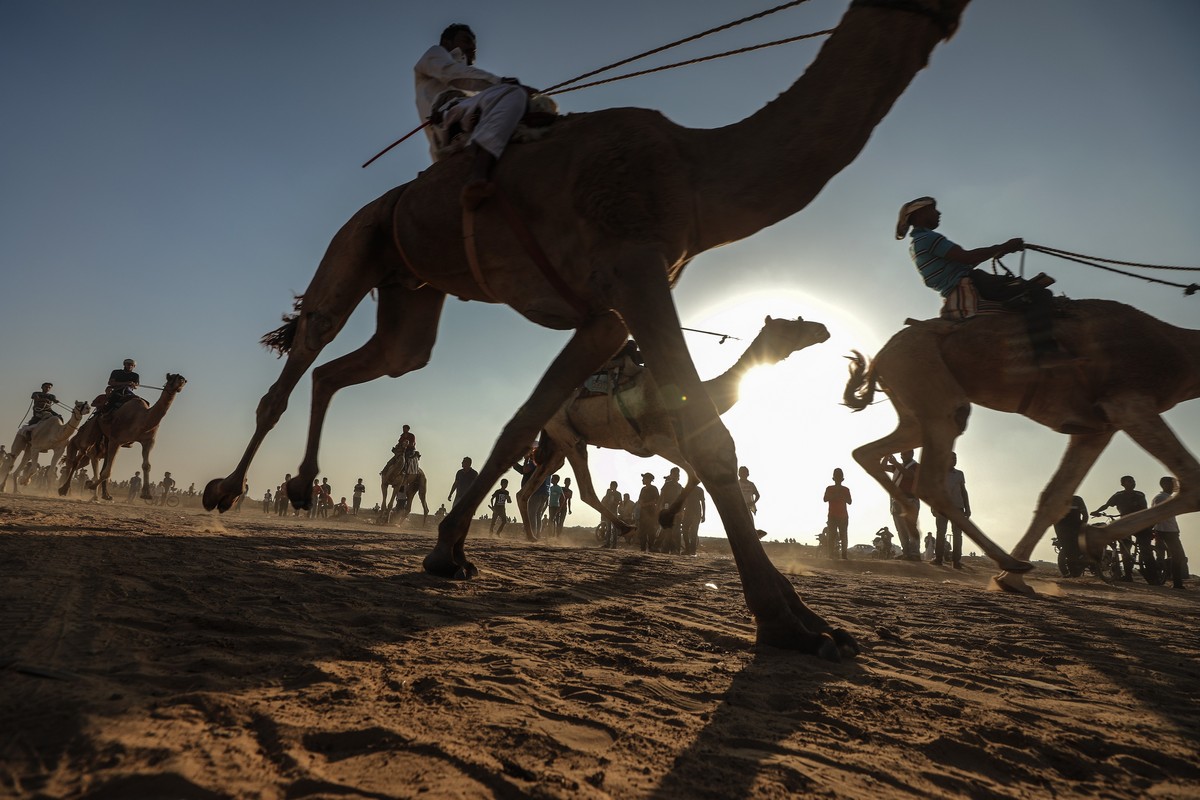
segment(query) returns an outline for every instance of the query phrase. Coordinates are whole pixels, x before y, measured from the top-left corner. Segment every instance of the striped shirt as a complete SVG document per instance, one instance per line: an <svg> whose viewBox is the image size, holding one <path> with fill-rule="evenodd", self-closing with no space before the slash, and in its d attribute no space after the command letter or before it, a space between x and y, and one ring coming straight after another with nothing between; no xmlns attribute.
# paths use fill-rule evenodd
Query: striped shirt
<svg viewBox="0 0 1200 800"><path fill-rule="evenodd" d="M926 286L935 290L944 297L957 287L962 278L967 277L974 268L970 265L949 260L944 256L957 245L940 234L925 228L913 227L910 245L910 254Z"/></svg>

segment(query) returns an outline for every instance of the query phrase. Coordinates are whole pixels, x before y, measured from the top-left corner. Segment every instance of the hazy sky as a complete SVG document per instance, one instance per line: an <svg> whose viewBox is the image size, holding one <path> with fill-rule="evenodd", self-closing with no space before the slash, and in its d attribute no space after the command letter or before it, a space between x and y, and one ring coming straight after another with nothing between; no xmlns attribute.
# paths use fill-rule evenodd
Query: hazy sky
<svg viewBox="0 0 1200 800"><path fill-rule="evenodd" d="M451 21L471 23L479 38L479 66L542 87L772 5L664 0L657 2L309 2L301 0L100 3L6 0L0 6L0 250L3 276L0 416L14 429L38 384L49 379L63 402L94 397L124 357L133 356L147 385L178 371L190 380L164 422L152 458L154 478L171 469L183 487L229 473L253 430L255 404L283 365L256 343L307 284L331 236L359 207L428 166L426 143L418 135L364 171L358 165L415 125L411 65ZM689 338L703 378L731 364L767 314L823 320L834 338L755 376L726 420L763 496L758 523L774 535L811 542L824 523L823 491L833 467L843 467L852 491L851 542L865 542L889 520L884 493L851 462L851 449L892 429L895 417L886 402L855 415L839 405L847 351L873 353L910 317L935 316L939 298L922 285L892 229L899 204L925 193L939 197L945 234L968 248L1022 236L1028 241L1105 257L1166 264L1197 264L1200 247L1196 131L1200 129L1200 6L1189 0L975 0L954 39L940 47L855 161L803 212L742 242L696 258L675 296L684 323L728 332L743 342ZM464 454L482 464L498 432L567 337L537 327L505 308L450 299L431 364L419 373L344 390L333 402L320 461L340 497L361 475L378 500L377 476L404 422L414 426L436 509ZM820 41L796 44L560 96L564 113L627 105L655 108L683 125L715 128L749 115L791 84L816 54ZM976 409L958 451L979 525L1002 544L1014 544L1067 441L1023 418ZM1066 295L1122 300L1176 325L1198 327L1200 298L1030 253L1025 269L1052 273ZM848 3L816 1L629 67L649 66L831 27ZM248 474L256 499L298 466L307 424L307 377ZM1104 502L1128 472L1151 497L1164 470L1121 435L1093 469L1080 492L1092 508ZM595 478L634 493L643 468L665 476L667 465L592 450ZM360 347L373 329L373 303L368 299L318 364ZM1167 419L1194 449L1200 446L1200 403L1171 411ZM1200 552L1200 519L1181 518L1186 547ZM136 450L124 450L113 473L124 479L139 467ZM594 525L596 514L580 505L571 522ZM705 533L721 534L715 513ZM1050 557L1048 536L1036 555Z"/></svg>

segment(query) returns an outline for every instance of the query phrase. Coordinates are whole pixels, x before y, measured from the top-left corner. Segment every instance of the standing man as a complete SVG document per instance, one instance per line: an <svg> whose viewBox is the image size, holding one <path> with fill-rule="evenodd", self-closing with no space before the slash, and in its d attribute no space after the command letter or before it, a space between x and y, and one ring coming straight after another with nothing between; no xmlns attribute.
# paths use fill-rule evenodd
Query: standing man
<svg viewBox="0 0 1200 800"><path fill-rule="evenodd" d="M459 500L478 476L477 471L472 468L472 460L468 457L463 457L461 464L461 469L456 472L451 489L447 497L447 502L451 502L456 494ZM457 499L455 499L452 505L457 505Z"/></svg>
<svg viewBox="0 0 1200 800"><path fill-rule="evenodd" d="M618 481L610 481L609 487L601 501L602 508L619 517L619 510L621 503L621 494L618 489ZM617 527L614 523L602 519L602 528L604 535L603 548L612 549L616 547L618 538Z"/></svg>
<svg viewBox="0 0 1200 800"><path fill-rule="evenodd" d="M1121 517L1148 508L1145 495L1135 489L1136 483L1133 477L1126 475L1120 479L1122 490L1111 496L1106 504L1092 512L1092 516L1099 516L1110 507L1116 507ZM1137 540L1141 553L1143 572L1149 582L1156 573L1157 565L1153 550L1153 535L1150 528L1137 532L1133 535ZM1130 538L1125 538L1117 541L1122 553L1123 573L1122 581L1132 582L1133 577L1132 544Z"/></svg>
<svg viewBox="0 0 1200 800"><path fill-rule="evenodd" d="M643 486L636 505L636 512L638 536L638 541L643 552L651 552L658 529L657 513L659 505L659 490L653 486L654 475L648 472L641 475Z"/></svg>
<svg viewBox="0 0 1200 800"><path fill-rule="evenodd" d="M1172 516L1160 520L1154 527L1154 533L1165 548L1170 557L1171 576L1173 588L1184 589L1184 579L1187 574L1186 565L1186 556L1180 540L1180 531L1176 518ZM1161 492L1154 497L1151 505L1156 506L1168 501L1176 493L1176 482L1173 477L1167 476L1160 479Z"/></svg>
<svg viewBox="0 0 1200 800"><path fill-rule="evenodd" d="M560 483L560 475L554 474L551 479L551 484L548 491L548 520L550 527L551 534L557 537L559 534L558 520L559 512L563 502L564 490Z"/></svg>
<svg viewBox="0 0 1200 800"><path fill-rule="evenodd" d="M834 468L832 475L833 484L825 489L823 500L828 504L827 523L829 534L832 540L831 556L836 557L840 552L840 558L844 560L848 558L848 505L852 504L852 498L849 488L843 485L844 474L841 468Z"/></svg>
<svg viewBox="0 0 1200 800"><path fill-rule="evenodd" d="M738 484L744 500L748 509L753 517L757 511L757 502L761 499L761 495L753 482L749 480L749 469L742 465L738 470Z"/></svg>
<svg viewBox="0 0 1200 800"><path fill-rule="evenodd" d="M1056 539L1062 551L1065 555L1068 566L1068 573L1073 577L1077 577L1084 569L1080 562L1079 542L1078 538L1088 519L1088 512L1086 503L1079 495L1072 497L1070 506L1065 515L1053 524Z"/></svg>
<svg viewBox="0 0 1200 800"><path fill-rule="evenodd" d="M899 462L891 455L885 456L881 462L883 469L891 475L893 483L904 497L901 501L892 496L890 503L890 508L901 546L903 560L921 561L920 550L919 517L920 503L914 493L919 465L914 459L914 450L902 451ZM904 513L908 509L912 509L912 519L910 522Z"/></svg>
<svg viewBox="0 0 1200 800"><path fill-rule="evenodd" d="M529 92L514 78L503 78L474 66L476 54L476 38L469 26L456 22L442 32L439 42L424 53L414 67L416 105L420 120L431 122L426 129L433 160L437 160L459 133L469 136L467 152L471 154L471 165L467 183L463 191L463 204L473 208L494 190L489 181L492 168L503 152L526 110Z"/></svg>
<svg viewBox="0 0 1200 800"><path fill-rule="evenodd" d="M977 268L980 263L1025 249L1023 238L1013 238L999 245L966 250L935 231L940 223L941 214L933 197L920 197L902 206L895 231L897 240L903 240L911 227L910 255L925 285L937 291L943 299L959 287L960 282L967 280L982 299L1005 303L1015 301L1024 304L1024 318L1035 358L1043 367L1060 364L1069 359L1058 347L1052 335L1053 295L1047 287L1054 281L1044 276L1039 276L1030 281L1007 275L995 275Z"/></svg>
<svg viewBox="0 0 1200 800"><path fill-rule="evenodd" d="M130 480L129 486L129 490L127 498L127 502L130 503L134 502L140 492L142 484L142 479L140 474L140 470L137 470Z"/></svg>
<svg viewBox="0 0 1200 800"><path fill-rule="evenodd" d="M954 508L962 511L968 518L971 514L968 493L965 484L965 474L960 470L956 469L957 457L955 453L951 453L951 463L946 478L946 487L950 502ZM948 518L934 511L936 532L935 555L931 563L941 566L944 562L946 542L945 536ZM961 569L962 531L958 524L951 522L952 536L952 546L951 557L953 569Z"/></svg>
<svg viewBox="0 0 1200 800"><path fill-rule="evenodd" d="M353 515L358 516L361 504L361 500L366 488L361 477L359 477L353 489Z"/></svg>
<svg viewBox="0 0 1200 800"><path fill-rule="evenodd" d="M571 504L573 496L573 491L571 488L571 479L566 477L563 481L562 494L562 499L559 506L558 512L553 518L556 531L556 536L561 536L565 523L566 516L572 513L572 509Z"/></svg>
<svg viewBox="0 0 1200 800"><path fill-rule="evenodd" d="M682 534L680 527L682 520L682 513L678 513L671 520L670 525L662 530L656 549L662 552L678 554L682 552ZM663 511L670 507L678 498L683 490L680 480L680 468L672 467L668 475L664 477L664 483L661 490L658 511Z"/></svg>
<svg viewBox="0 0 1200 800"><path fill-rule="evenodd" d="M682 528L683 546L683 554L688 555L696 555L698 551L698 529L701 522L705 521L706 515L706 504L704 491L701 486L698 484L692 487L684 503Z"/></svg>
<svg viewBox="0 0 1200 800"><path fill-rule="evenodd" d="M489 526L489 533L495 532L498 536L502 532L507 522L506 506L512 499L508 486L509 480L502 477L499 488L492 494L489 508L493 511ZM499 529L496 531L497 521L499 522Z"/></svg>

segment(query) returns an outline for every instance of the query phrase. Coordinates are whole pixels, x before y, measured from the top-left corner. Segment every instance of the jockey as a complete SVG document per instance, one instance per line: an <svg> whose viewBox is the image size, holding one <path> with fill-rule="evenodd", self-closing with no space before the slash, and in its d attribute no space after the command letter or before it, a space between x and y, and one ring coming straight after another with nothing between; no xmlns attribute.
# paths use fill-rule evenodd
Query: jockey
<svg viewBox="0 0 1200 800"><path fill-rule="evenodd" d="M41 384L41 390L31 394L32 407L30 420L17 430L17 436L27 435L31 433L32 429L45 419L52 417L58 417L61 421L62 417L53 410L53 405L58 402L56 396L50 392L54 384L48 382Z"/></svg>
<svg viewBox="0 0 1200 800"><path fill-rule="evenodd" d="M415 451L415 434L411 433L409 424L402 425L402 433L392 451L396 455L402 457L403 461L401 472L403 474L409 474L412 470L412 461Z"/></svg>
<svg viewBox="0 0 1200 800"><path fill-rule="evenodd" d="M991 259L1024 250L1024 239L1014 238L998 245L966 250L935 231L940 223L941 213L933 197L920 197L901 207L895 232L897 239L903 239L912 227L910 254L926 286L935 289L945 299L965 280L969 281L981 298L1002 303L1010 310L1023 310L1029 336L1036 360L1045 367L1070 359L1059 348L1052 335L1053 296L1047 287L1054 281L1046 276L1040 275L1031 280L1008 276L994 275L977 268L979 264Z"/></svg>
<svg viewBox="0 0 1200 800"><path fill-rule="evenodd" d="M463 192L463 202L473 207L493 191L489 179L491 169L502 154L526 110L529 96L534 91L521 85L517 79L500 77L474 66L476 51L476 38L468 25L452 24L442 32L439 43L425 51L414 67L416 105L420 118L431 123L426 129L433 159L460 133L468 134L473 160L468 180Z"/></svg>
<svg viewBox="0 0 1200 800"><path fill-rule="evenodd" d="M98 411L106 414L112 412L130 398L135 396L133 392L140 384L140 376L132 370L137 366L132 358L125 358L122 369L115 369L110 374L104 395L99 396L93 404Z"/></svg>

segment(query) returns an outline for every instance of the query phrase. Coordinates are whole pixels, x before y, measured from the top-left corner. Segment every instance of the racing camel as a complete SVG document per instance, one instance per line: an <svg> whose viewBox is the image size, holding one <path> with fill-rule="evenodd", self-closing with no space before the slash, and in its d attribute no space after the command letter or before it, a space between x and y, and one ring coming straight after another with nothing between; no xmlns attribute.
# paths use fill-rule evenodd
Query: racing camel
<svg viewBox="0 0 1200 800"><path fill-rule="evenodd" d="M103 464L99 473L85 485L94 491L93 500L101 496L106 500L112 499L107 490L107 483L113 467L116 453L123 446L135 443L141 444L143 485L141 498L152 499L149 455L155 443L159 425L187 381L181 374L167 374L160 397L153 405L138 397L130 398L109 414L93 415L74 438L81 438L81 444L69 451L67 465L64 472L67 478L59 488L59 494L65 496L70 488L70 478L86 457L102 456Z"/></svg>
<svg viewBox="0 0 1200 800"><path fill-rule="evenodd" d="M587 446L624 450L641 458L657 455L681 467L688 476L688 484L674 503L660 514L660 522L666 527L681 507L698 478L680 448L669 413L651 369L639 370L629 382L610 393L576 397L561 406L546 425L537 446L537 466L517 493L516 502L528 539L535 538L527 512L528 500L547 477L568 461L576 477L580 498L623 532L631 527L599 502L588 466ZM703 383L705 392L722 416L738 402L741 379L755 366L776 364L797 351L830 338L824 324L802 320L773 319L768 316L761 331L740 358L724 374Z"/></svg>
<svg viewBox="0 0 1200 800"><path fill-rule="evenodd" d="M1066 513L1076 489L1117 431L1123 431L1178 478L1180 489L1170 500L1102 527L1088 527L1081 543L1094 554L1104 545L1150 527L1158 520L1200 509L1200 464L1160 416L1177 404L1200 397L1200 331L1172 326L1127 305L1108 300L1059 300L1054 335L1063 348L1077 357L1075 364L1040 370L1034 360L1021 316L1014 314L980 316L958 322L932 320L915 323L892 336L868 367L862 355L855 352L844 400L857 411L870 404L878 386L888 395L900 420L895 432L854 450L854 459L894 497L899 493L879 463L884 455L922 447L921 467L915 491L918 497L963 529L1003 570L993 580L1000 589L1032 593L1022 574L1032 568L1028 560L1047 528ZM964 432L972 404L1023 415L1069 437L1068 446L1057 470L1041 494L1031 523L1010 555L993 542L947 497L945 481L955 440Z"/></svg>
<svg viewBox="0 0 1200 800"><path fill-rule="evenodd" d="M0 491L3 491L10 473L13 480L13 491L17 494L19 485L27 485L39 467L38 460L40 453L52 452L50 467L57 466L72 436L78 428L83 415L90 407L87 401L75 401L70 419L66 422L54 415L42 420L29 432L17 435L8 454L0 460ZM23 453L24 457L19 466L16 466L16 459Z"/></svg>
<svg viewBox="0 0 1200 800"><path fill-rule="evenodd" d="M426 572L445 577L470 577L478 571L464 550L471 517L498 478L515 462L554 412L633 334L661 386L675 387L667 399L682 437L680 445L722 517L761 645L794 649L832 659L858 652L853 636L828 624L802 602L792 585L768 560L737 486L735 445L708 398L687 350L670 291L694 257L709 249L745 238L802 210L865 146L872 131L922 68L937 44L952 33L968 0L855 0L804 75L780 96L741 122L714 129L686 129L653 110L620 108L562 117L537 141L510 145L494 171L495 194L467 216L459 198L472 160L466 153L439 161L406 186L393 189L363 208L336 234L302 300L286 365L258 406L256 430L235 470L205 486L204 507L227 510L242 490L247 470L264 437L285 409L291 391L322 348L337 335L356 304L374 287L379 287L376 334L365 347L313 372L313 407L325 406L334 390L385 375L397 377L428 363L445 297L506 304L538 325L575 332L514 418L504 427L478 478L440 523L438 540L423 562ZM305 503L308 475L315 475L319 420L314 416L300 472L287 487L293 502ZM471 221L478 259L468 259L462 227Z"/></svg>

